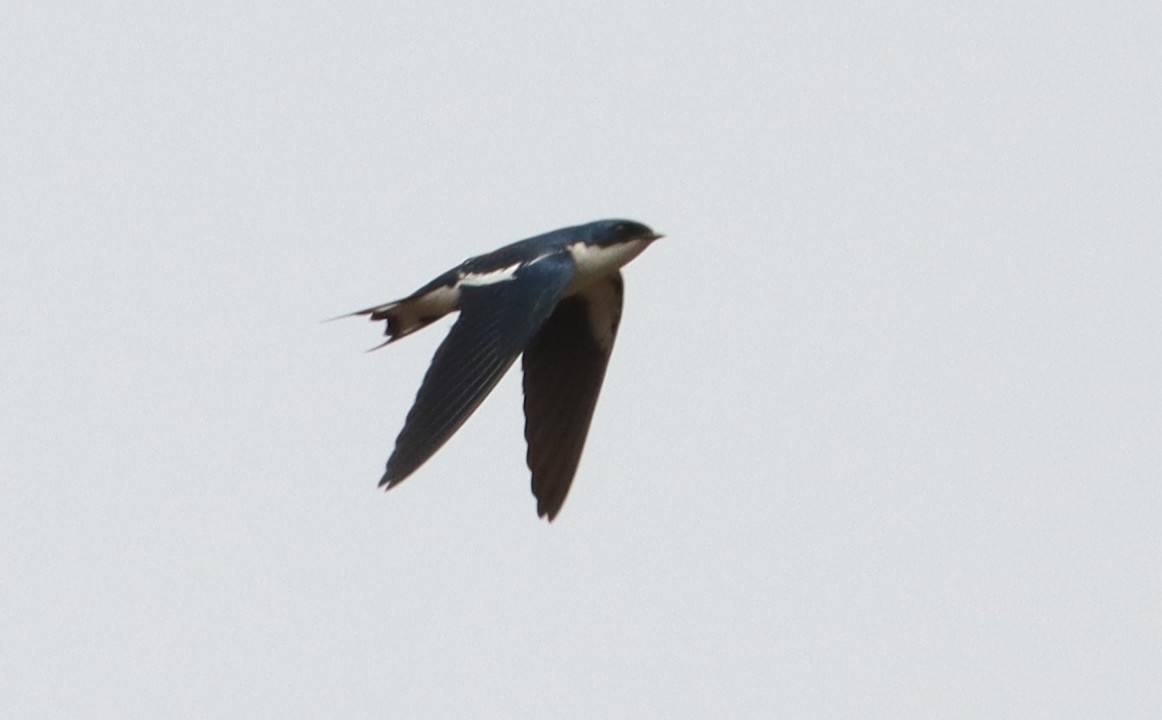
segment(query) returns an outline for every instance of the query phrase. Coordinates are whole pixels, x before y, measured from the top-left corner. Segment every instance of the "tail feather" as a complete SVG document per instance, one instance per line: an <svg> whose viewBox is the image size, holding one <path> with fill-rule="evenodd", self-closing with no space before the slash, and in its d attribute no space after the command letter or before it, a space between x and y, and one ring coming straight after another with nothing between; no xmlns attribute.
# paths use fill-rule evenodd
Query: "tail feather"
<svg viewBox="0 0 1162 720"><path fill-rule="evenodd" d="M350 313L341 317L369 316L370 320L375 321L387 319L392 311L400 306L403 301L394 301Z"/></svg>
<svg viewBox="0 0 1162 720"><path fill-rule="evenodd" d="M373 321L387 319L391 311L399 306L402 301L396 301L379 305L353 312L346 313L325 319L320 322L331 322L344 319L361 316L369 316L369 319Z"/></svg>
<svg viewBox="0 0 1162 720"><path fill-rule="evenodd" d="M423 328L439 319L443 315L415 317L413 309L407 308L405 302L401 300L367 308L330 319L334 320L353 317L366 316L371 322L385 321L384 336L388 339L378 345L371 348L366 352L377 350Z"/></svg>
<svg viewBox="0 0 1162 720"><path fill-rule="evenodd" d="M401 326L402 320L400 311L402 300L371 307L351 314L355 316L367 316L371 322L386 321L384 333L388 340L371 350L378 349L406 335Z"/></svg>
<svg viewBox="0 0 1162 720"><path fill-rule="evenodd" d="M386 325L384 333L388 340L373 349L377 349L419 330L458 309L458 294L448 282L434 282L405 298L370 307L341 316L346 317L366 316L371 321L384 321Z"/></svg>

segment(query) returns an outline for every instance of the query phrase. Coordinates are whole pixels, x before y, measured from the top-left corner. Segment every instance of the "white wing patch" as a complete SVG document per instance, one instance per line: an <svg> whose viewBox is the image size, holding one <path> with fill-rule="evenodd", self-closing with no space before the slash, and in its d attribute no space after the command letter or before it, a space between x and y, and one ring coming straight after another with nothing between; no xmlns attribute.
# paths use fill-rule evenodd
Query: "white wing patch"
<svg viewBox="0 0 1162 720"><path fill-rule="evenodd" d="M512 280L516 272L524 263L516 263L516 264L485 273L468 273L461 275L457 285L478 286L483 286Z"/></svg>

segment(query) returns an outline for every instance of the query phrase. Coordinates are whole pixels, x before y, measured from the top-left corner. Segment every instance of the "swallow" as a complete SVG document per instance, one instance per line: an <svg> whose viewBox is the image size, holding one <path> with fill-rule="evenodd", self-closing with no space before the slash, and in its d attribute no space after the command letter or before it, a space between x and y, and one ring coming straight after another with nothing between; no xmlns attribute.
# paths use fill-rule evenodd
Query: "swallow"
<svg viewBox="0 0 1162 720"><path fill-rule="evenodd" d="M414 473L453 436L501 380L518 356L522 356L526 454L538 515L552 521L561 509L576 472L619 325L623 301L623 281L620 269L662 236L641 223L623 219L609 219L561 229L528 238L472 258L432 280L407 297L354 312L344 317L367 316L372 321L386 321L384 346L420 330L454 311L460 314L435 353L378 484L390 490Z"/></svg>

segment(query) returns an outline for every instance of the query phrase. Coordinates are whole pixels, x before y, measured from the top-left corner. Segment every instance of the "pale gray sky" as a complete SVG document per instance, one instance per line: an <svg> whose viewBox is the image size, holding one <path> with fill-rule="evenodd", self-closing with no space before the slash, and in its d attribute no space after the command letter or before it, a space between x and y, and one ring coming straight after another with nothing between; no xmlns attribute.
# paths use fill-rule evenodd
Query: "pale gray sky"
<svg viewBox="0 0 1162 720"><path fill-rule="evenodd" d="M201 3L197 5L12 1L0 26L0 239L0 697L9 717L1148 718L1162 706L1162 8L1156 3L702 3ZM632 216L669 235L626 269L626 315L578 478L557 523L537 521L525 467L518 373L511 374L450 444L416 475L386 496L374 487L445 323L372 355L379 328L356 320L320 326L319 319L403 295L465 257L552 228L607 216Z"/></svg>

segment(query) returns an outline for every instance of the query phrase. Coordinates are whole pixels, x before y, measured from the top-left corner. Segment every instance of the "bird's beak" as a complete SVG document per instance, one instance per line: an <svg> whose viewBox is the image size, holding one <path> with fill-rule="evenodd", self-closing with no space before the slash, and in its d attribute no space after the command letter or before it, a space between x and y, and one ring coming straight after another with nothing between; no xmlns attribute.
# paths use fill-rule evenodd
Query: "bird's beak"
<svg viewBox="0 0 1162 720"><path fill-rule="evenodd" d="M665 237L665 234L655 233L647 238L651 242Z"/></svg>

